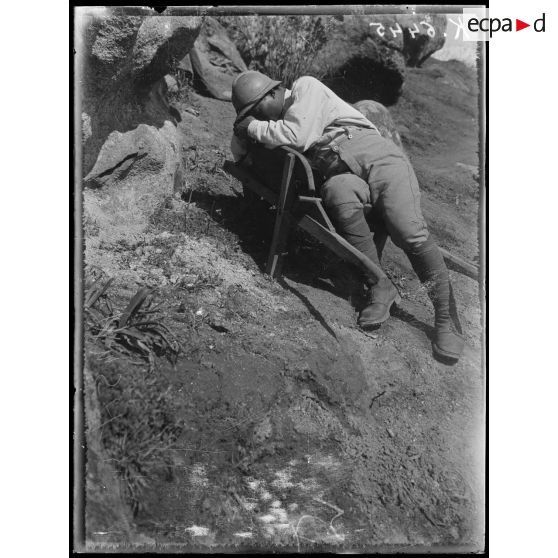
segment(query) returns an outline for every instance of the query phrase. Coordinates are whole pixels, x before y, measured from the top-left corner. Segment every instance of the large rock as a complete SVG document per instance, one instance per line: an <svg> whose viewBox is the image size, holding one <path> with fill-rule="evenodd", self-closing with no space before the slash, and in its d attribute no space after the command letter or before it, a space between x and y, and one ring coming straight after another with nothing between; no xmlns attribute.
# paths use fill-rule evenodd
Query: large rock
<svg viewBox="0 0 558 558"><path fill-rule="evenodd" d="M406 66L414 67L419 66L433 53L442 48L445 42L445 34L447 23L446 15L418 14L420 15L382 15L360 16L345 16L343 25L354 37L356 33L362 37L369 37L375 42L402 53Z"/></svg>
<svg viewBox="0 0 558 558"><path fill-rule="evenodd" d="M144 228L153 209L173 188L181 179L181 143L176 124L180 116L169 104L167 98L167 83L164 78L171 70L176 62L188 53L196 40L202 21L200 17L129 16L116 15L117 11L106 10L103 15L82 15L77 24L78 33L77 52L79 72L82 130L82 167L85 217L96 229L107 232L110 228L116 237Z"/></svg>
<svg viewBox="0 0 558 558"><path fill-rule="evenodd" d="M359 111L378 128L378 130L383 137L389 139L395 143L399 148L403 149L401 138L389 111L385 106L378 102L371 100L363 100L352 105Z"/></svg>
<svg viewBox="0 0 558 558"><path fill-rule="evenodd" d="M404 15L396 16L397 21L401 26L403 30L403 52L406 61L406 65L412 67L419 67L435 52L443 48L445 41L445 34L447 26L447 20L445 15L431 15L427 14L422 16Z"/></svg>
<svg viewBox="0 0 558 558"><path fill-rule="evenodd" d="M207 17L200 33L189 55L195 74L209 93L214 97L221 100L230 100L232 83L235 77L248 69L237 49L224 28L215 18Z"/></svg>
<svg viewBox="0 0 558 558"><path fill-rule="evenodd" d="M355 102L361 99L374 99L386 105L394 104L400 95L405 77L405 59L403 54L387 36L383 38L377 34L369 24L374 18L367 16L344 16L343 21L334 21L328 42L317 55L312 68L312 73L323 76L323 82L348 102Z"/></svg>
<svg viewBox="0 0 558 558"><path fill-rule="evenodd" d="M330 39L315 59L312 70L315 75L322 75L325 83L341 96L351 102L364 98L371 98L387 105L395 103L401 94L405 77L405 66L419 66L434 52L443 46L446 23L446 16L412 15L354 15L343 17L342 21L332 19Z"/></svg>

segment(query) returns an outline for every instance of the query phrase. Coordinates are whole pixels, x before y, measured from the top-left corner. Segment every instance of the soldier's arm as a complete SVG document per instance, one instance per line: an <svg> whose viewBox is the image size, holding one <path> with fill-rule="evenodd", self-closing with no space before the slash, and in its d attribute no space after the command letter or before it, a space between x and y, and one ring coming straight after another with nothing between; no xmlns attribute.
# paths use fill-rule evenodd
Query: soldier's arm
<svg viewBox="0 0 558 558"><path fill-rule="evenodd" d="M322 134L328 122L327 107L327 96L321 83L314 78L306 76L298 80L292 92L292 103L286 112L282 120L274 121L263 121L253 120L248 127L248 135L256 141L272 147L287 145L304 153Z"/></svg>

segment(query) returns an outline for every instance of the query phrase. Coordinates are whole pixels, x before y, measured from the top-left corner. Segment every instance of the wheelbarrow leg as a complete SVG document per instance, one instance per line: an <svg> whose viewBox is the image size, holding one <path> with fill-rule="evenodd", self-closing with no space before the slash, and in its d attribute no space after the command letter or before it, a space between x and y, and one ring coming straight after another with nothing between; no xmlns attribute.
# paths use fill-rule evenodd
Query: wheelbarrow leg
<svg viewBox="0 0 558 558"><path fill-rule="evenodd" d="M290 216L285 209L291 200L292 194L290 187L295 159L293 155L289 153L286 158L283 171L281 187L278 202L273 236L266 268L266 273L273 278L277 278L281 276L283 254L292 223Z"/></svg>

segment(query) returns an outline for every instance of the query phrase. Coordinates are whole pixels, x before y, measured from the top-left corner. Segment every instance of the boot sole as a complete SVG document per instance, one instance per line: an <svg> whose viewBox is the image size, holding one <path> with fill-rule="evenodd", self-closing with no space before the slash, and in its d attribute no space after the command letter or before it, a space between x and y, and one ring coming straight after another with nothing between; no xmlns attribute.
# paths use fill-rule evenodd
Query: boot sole
<svg viewBox="0 0 558 558"><path fill-rule="evenodd" d="M398 293L392 302L387 305L387 309L385 314L379 319L372 322L369 321L365 322L358 322L359 327L364 330L371 328L375 328L379 326L386 321L390 317L390 313L391 307L395 304L399 304L401 301L401 297Z"/></svg>
<svg viewBox="0 0 558 558"><path fill-rule="evenodd" d="M454 361L458 361L461 356L462 353L457 354L453 353L449 353L441 350L435 343L432 343L432 347L433 349L434 355L446 360Z"/></svg>

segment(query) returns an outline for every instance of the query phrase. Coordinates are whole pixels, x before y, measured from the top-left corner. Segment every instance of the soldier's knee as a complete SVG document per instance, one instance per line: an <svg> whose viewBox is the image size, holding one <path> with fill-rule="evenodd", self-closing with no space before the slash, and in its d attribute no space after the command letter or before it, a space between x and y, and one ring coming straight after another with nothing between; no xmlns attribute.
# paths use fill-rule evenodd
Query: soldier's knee
<svg viewBox="0 0 558 558"><path fill-rule="evenodd" d="M424 226L410 227L408 229L393 231L390 234L391 238L395 245L402 249L407 253L409 252L413 253L419 249L429 238L429 232L425 225Z"/></svg>

